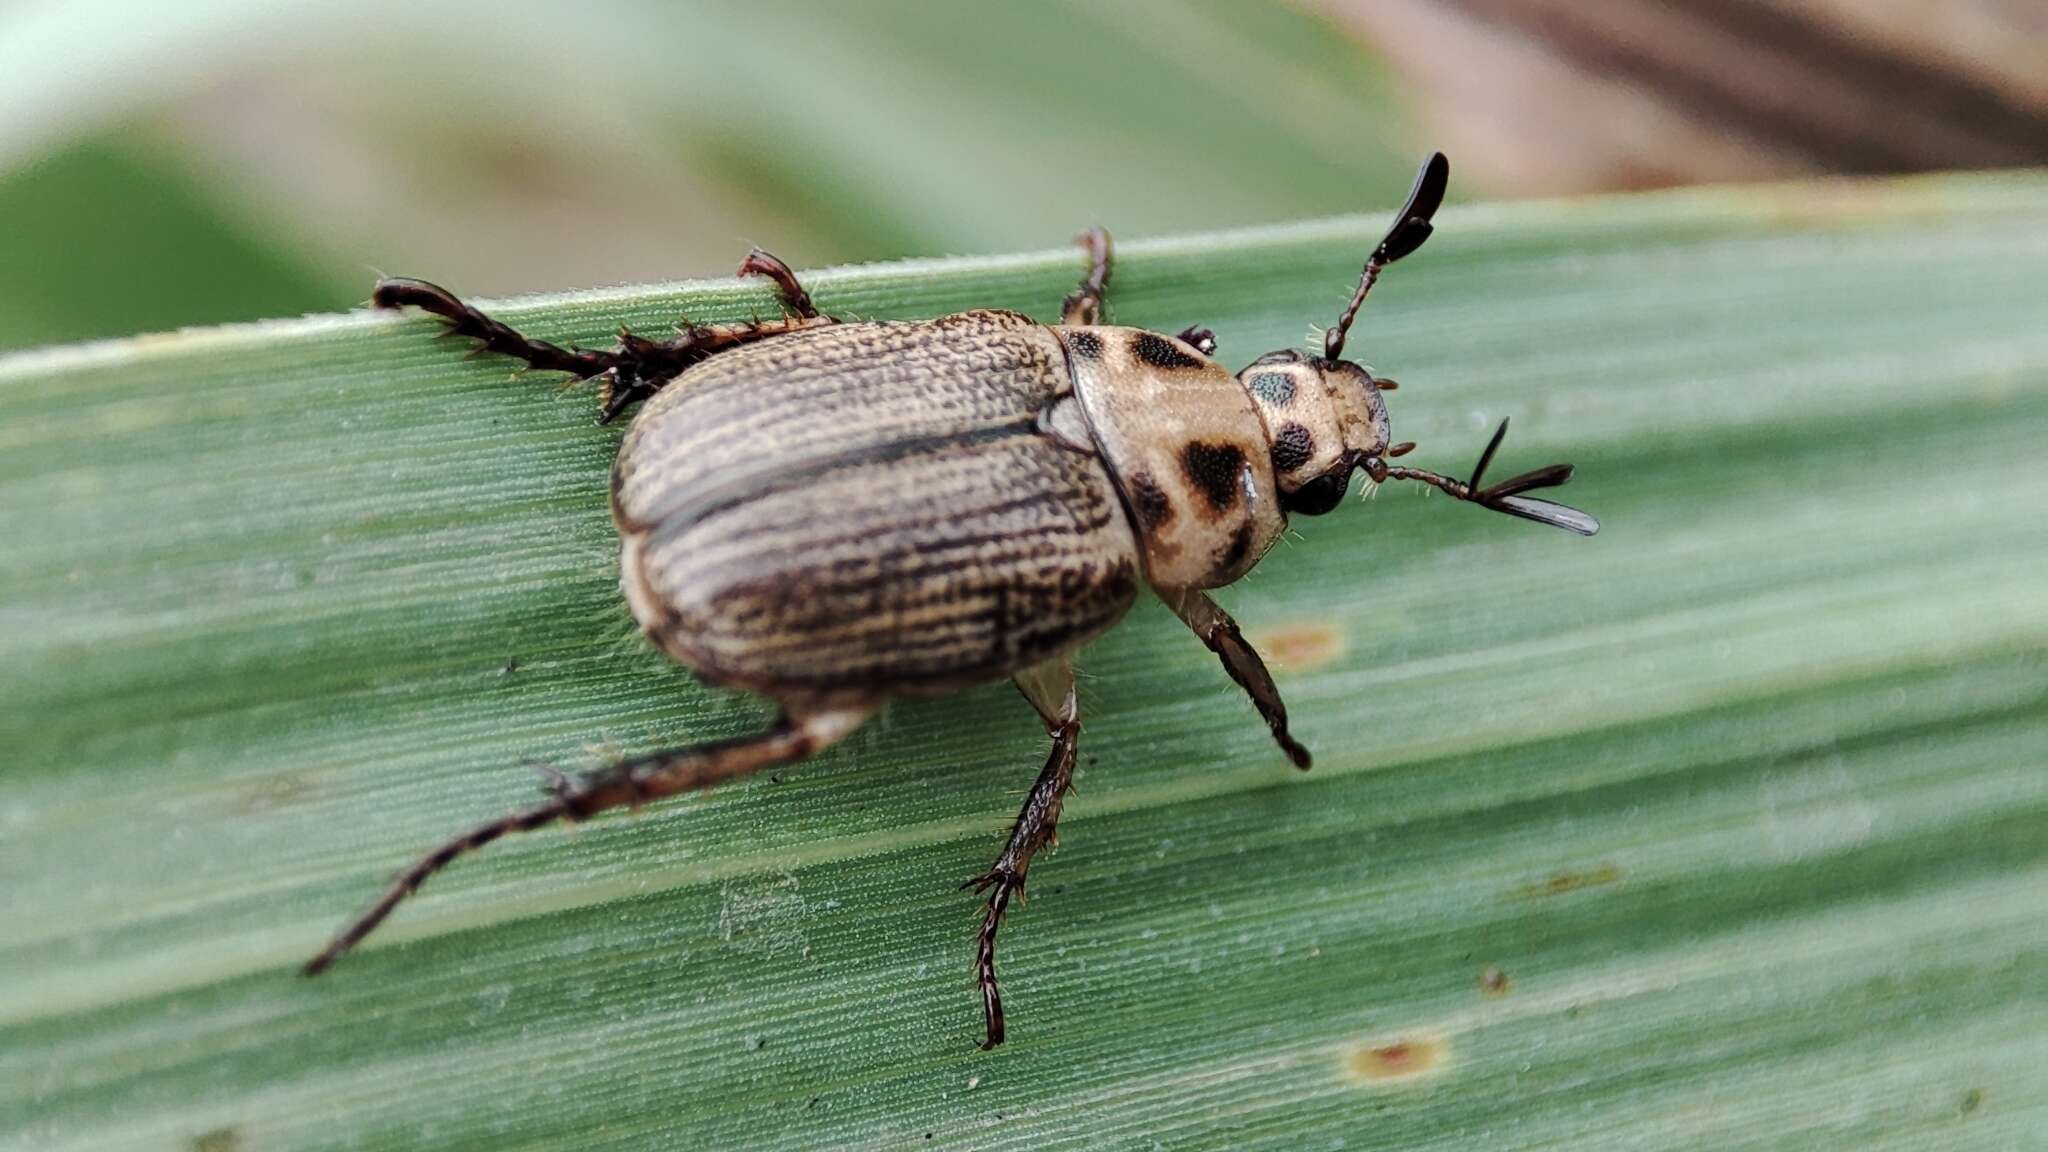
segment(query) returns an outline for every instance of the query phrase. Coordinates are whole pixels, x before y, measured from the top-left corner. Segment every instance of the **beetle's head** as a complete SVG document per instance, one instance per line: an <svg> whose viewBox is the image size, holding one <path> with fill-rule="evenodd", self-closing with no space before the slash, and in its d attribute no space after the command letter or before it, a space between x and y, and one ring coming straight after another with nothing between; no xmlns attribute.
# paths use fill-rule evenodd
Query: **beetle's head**
<svg viewBox="0 0 2048 1152"><path fill-rule="evenodd" d="M1311 357L1289 350L1270 353L1253 362L1239 377L1265 419L1282 506L1289 512L1317 516L1340 504L1353 471L1380 460L1390 452L1390 428L1382 391L1393 383L1377 381L1366 367L1342 358L1348 330L1382 269L1418 249L1432 232L1431 218L1442 201L1448 183L1448 162L1442 153L1433 153L1425 162L1394 224L1366 261L1359 286L1334 327L1325 332L1323 356Z"/></svg>
<svg viewBox="0 0 2048 1152"><path fill-rule="evenodd" d="M1238 376L1264 418L1281 505L1289 514L1320 515L1334 509L1343 499L1353 472L1367 460L1384 457L1390 447L1390 424L1379 383L1365 367L1349 361L1314 358L1292 351L1279 351L1258 358Z"/></svg>
<svg viewBox="0 0 2048 1152"><path fill-rule="evenodd" d="M1412 443L1391 444L1389 420L1383 393L1396 387L1393 381L1375 377L1365 366L1342 357L1349 329L1383 268L1417 250L1433 231L1431 220L1447 189L1448 162L1441 152L1427 158L1396 221L1368 258L1358 286L1335 326L1325 332L1323 354L1316 358L1285 349L1256 359L1237 377L1264 417L1282 509L1291 514L1319 515L1334 509L1344 498L1353 471L1363 471L1376 483L1391 479L1414 479L1494 510L1591 536L1598 526L1592 516L1520 493L1563 484L1573 473L1569 465L1552 465L1482 489L1481 480L1507 428L1504 420L1469 480L1461 481L1426 471L1387 464L1415 447Z"/></svg>

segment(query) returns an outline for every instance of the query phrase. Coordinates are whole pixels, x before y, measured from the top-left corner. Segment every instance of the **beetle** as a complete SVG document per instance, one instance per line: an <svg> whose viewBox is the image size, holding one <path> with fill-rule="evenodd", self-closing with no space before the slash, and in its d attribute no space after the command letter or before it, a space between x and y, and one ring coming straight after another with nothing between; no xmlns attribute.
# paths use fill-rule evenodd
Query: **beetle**
<svg viewBox="0 0 2048 1152"><path fill-rule="evenodd" d="M1151 590L1219 657L1296 767L1311 765L1263 660L1206 590L1234 583L1258 562L1294 515L1321 516L1340 504L1356 471L1375 483L1414 479L1464 502L1589 536L1599 527L1588 514L1526 493L1565 484L1573 469L1557 464L1482 486L1508 424L1503 420L1467 480L1388 463L1415 446L1392 441L1384 394L1397 386L1343 355L1347 333L1382 270L1425 242L1449 178L1439 152L1427 158L1396 221L1365 262L1357 288L1317 354L1270 352L1234 376L1213 360L1214 335L1198 327L1172 335L1103 323L1112 244L1099 227L1082 234L1090 269L1050 327L1013 312L981 309L918 322L850 322L822 313L788 265L756 248L738 271L774 281L784 310L779 320L679 328L662 342L623 332L609 351L568 349L523 336L424 280L382 279L372 298L378 308L421 307L485 350L597 382L602 423L641 403L611 470L611 513L621 538L622 589L630 611L653 644L708 682L760 694L779 705L778 718L760 734L638 755L574 779L553 773L546 801L469 830L420 857L303 969L310 976L328 968L438 869L501 836L699 789L809 756L849 736L894 696L938 694L1009 678L1043 719L1053 746L993 866L964 885L986 897L974 960L988 1049L1004 1042L1006 1027L996 972L996 934L1038 851L1051 842L1075 768L1081 721L1071 657Z"/></svg>

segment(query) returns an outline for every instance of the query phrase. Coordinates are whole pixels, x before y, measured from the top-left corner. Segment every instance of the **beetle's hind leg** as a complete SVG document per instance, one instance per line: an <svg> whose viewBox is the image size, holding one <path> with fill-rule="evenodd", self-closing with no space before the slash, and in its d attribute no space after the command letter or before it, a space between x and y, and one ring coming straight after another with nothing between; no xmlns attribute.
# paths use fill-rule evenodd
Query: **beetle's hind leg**
<svg viewBox="0 0 2048 1152"><path fill-rule="evenodd" d="M510 833L537 829L560 820L581 821L613 807L637 805L681 792L695 790L810 756L851 734L877 710L877 703L806 705L789 703L772 728L759 734L635 757L577 779L554 774L548 801L481 825L438 846L398 874L373 906L347 925L301 971L309 977L325 970L379 925L404 900L434 874L458 858Z"/></svg>
<svg viewBox="0 0 2048 1152"><path fill-rule="evenodd" d="M1091 267L1076 289L1063 301L1061 319L1062 325L1095 325L1103 322L1104 295L1113 264L1112 242L1109 233L1098 225L1088 229L1077 236L1074 241L1088 252Z"/></svg>
<svg viewBox="0 0 2048 1152"><path fill-rule="evenodd" d="M1013 896L1020 899L1029 867L1037 850L1056 840L1056 826L1076 765L1080 723L1073 670L1065 657L1019 673L1015 683L1042 716L1055 743L1020 812L1004 849L989 871L962 885L989 894L978 938L975 969L984 1009L986 1033L982 1047L987 1050L1005 1042L1005 1021L995 968L996 935Z"/></svg>
<svg viewBox="0 0 2048 1152"><path fill-rule="evenodd" d="M664 345L621 331L618 344L610 351L566 349L552 343L528 337L466 303L442 287L426 281L403 277L379 279L371 301L379 309L420 308L446 321L448 335L475 339L479 351L496 353L524 361L532 369L567 372L578 380L600 379L600 423L607 422L629 402L651 394L679 369L664 369L670 357Z"/></svg>

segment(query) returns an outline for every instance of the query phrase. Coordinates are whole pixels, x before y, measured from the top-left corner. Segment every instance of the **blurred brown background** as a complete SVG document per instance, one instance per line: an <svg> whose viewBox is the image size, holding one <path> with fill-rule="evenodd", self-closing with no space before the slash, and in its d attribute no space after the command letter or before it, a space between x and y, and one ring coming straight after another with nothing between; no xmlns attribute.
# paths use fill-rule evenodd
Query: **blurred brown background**
<svg viewBox="0 0 2048 1152"><path fill-rule="evenodd" d="M473 294L497 294L725 274L750 244L768 245L798 265L1055 246L1088 221L1136 236L1382 208L1399 195L1426 147L1450 152L1464 198L1525 196L1796 176L2048 163L2048 5L2035 0L1764 0L1572 3L1567 0L1123 0L1114 4L591 0L576 5L378 0L194 0L181 4L15 1L0 14L0 348L354 305L377 271L428 275Z"/></svg>
<svg viewBox="0 0 2048 1152"><path fill-rule="evenodd" d="M1827 173L1879 173L2036 165L2048 160L2048 5L2033 0L1535 0L1322 0L1320 8L1379 50L1412 96L1412 108L1435 136L1470 159L1464 169L1502 194L1563 193Z"/></svg>

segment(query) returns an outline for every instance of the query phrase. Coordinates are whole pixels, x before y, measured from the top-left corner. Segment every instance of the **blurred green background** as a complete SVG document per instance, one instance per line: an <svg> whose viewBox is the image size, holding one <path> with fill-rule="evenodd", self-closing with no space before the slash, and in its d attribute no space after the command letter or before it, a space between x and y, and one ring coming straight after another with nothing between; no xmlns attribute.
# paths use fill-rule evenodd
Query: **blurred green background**
<svg viewBox="0 0 2048 1152"><path fill-rule="evenodd" d="M1597 21L1567 2L1157 0L929 3L914 0L530 3L288 0L190 0L181 4L15 0L0 12L0 348L355 306L378 271L428 276L471 294L491 295L723 275L757 242L800 266L1052 247L1096 221L1128 238L1346 213L1390 202L1427 146L1445 148L1457 163L1454 196L1491 198L1827 172L1970 168L2048 162L2048 27L2041 6L1986 0L1919 5L1827 0L1602 4Z"/></svg>
<svg viewBox="0 0 2048 1152"><path fill-rule="evenodd" d="M162 10L106 4L16 5L0 27L0 206L0 344L14 346L356 305L377 271L426 275L479 295L729 274L751 243L770 247L798 266L1058 246L1088 222L1153 234L1338 213L1385 202L1405 188L1421 143L1372 56L1317 15L1287 7L1173 0L1120 4L696 3L602 0L577 5L213 3Z"/></svg>

